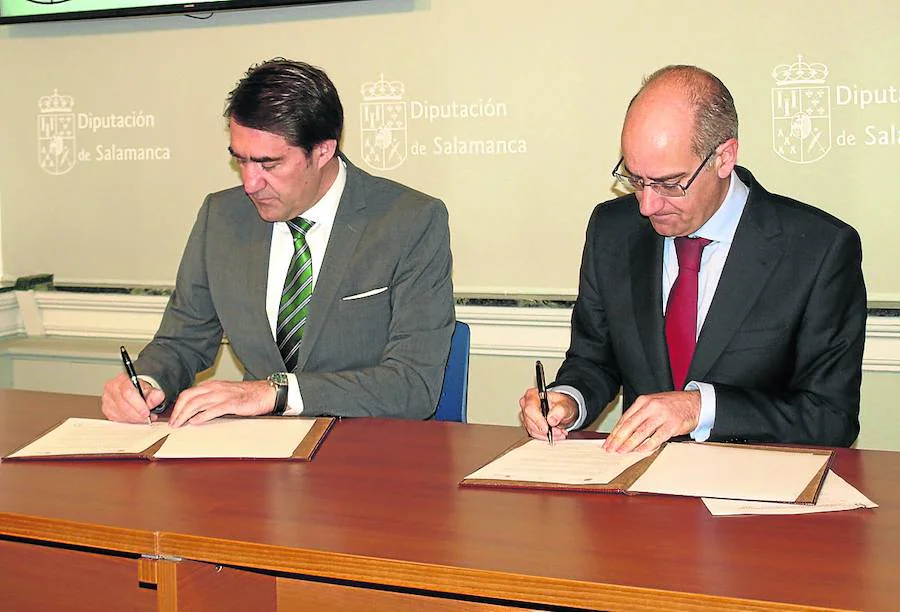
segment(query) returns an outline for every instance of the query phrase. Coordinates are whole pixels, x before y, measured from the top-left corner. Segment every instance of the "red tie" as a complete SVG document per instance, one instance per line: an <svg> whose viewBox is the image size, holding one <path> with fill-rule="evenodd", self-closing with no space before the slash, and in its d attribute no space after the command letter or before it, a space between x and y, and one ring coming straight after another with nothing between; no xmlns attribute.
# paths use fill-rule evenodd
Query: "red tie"
<svg viewBox="0 0 900 612"><path fill-rule="evenodd" d="M697 332L698 286L698 275L703 248L712 241L702 238L679 237L674 239L679 268L678 274L669 295L665 319L665 329L674 386L675 390L682 390L685 384L685 379L695 351Z"/></svg>

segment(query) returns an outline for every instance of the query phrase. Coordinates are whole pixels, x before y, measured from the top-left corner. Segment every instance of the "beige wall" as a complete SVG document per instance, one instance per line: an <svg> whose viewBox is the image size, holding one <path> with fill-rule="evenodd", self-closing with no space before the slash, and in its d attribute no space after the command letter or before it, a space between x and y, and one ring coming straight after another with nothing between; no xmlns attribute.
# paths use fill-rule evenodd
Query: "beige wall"
<svg viewBox="0 0 900 612"><path fill-rule="evenodd" d="M360 165L445 198L451 214L458 291L574 293L585 223L592 205L613 195L609 172L618 157L618 134L624 107L644 75L666 63L697 63L720 74L735 94L741 119L741 159L767 187L817 204L860 227L864 240L866 275L873 298L900 301L900 279L892 243L900 218L896 190L884 189L884 179L894 173L900 149L900 77L898 73L900 5L896 0L814 4L804 0L758 0L753 3L690 1L642 0L623 5L595 0L382 0L215 14L208 21L172 16L0 27L0 59L6 83L0 103L4 124L0 147L0 204L3 276L9 278L37 272L55 272L58 281L171 284L183 244L204 193L236 183L226 152L227 138L221 114L225 94L250 64L279 54L325 66L340 89L346 109L345 151ZM367 85L383 80L407 113L404 128L392 131L389 164L363 158L363 147L379 125L366 123L367 110L383 103ZM65 133L38 107L41 101L66 105L76 128ZM804 92L819 95L821 114L791 119L800 106L781 117L787 103L812 104ZM553 229L539 258L520 256L538 229ZM38 152L55 133L61 156L55 169ZM801 77L817 82L776 82L773 74L795 81L802 76L788 67L800 56L814 69ZM157 160L108 161L128 150L149 150ZM67 231L51 233L55 248L46 247L53 225L64 218ZM480 147L493 148L493 153L471 153Z"/></svg>

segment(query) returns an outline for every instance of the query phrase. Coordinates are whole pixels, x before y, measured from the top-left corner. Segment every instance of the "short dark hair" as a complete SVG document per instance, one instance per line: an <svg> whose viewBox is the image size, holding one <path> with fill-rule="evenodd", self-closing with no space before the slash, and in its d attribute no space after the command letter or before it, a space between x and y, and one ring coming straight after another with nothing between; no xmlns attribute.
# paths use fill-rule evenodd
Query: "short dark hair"
<svg viewBox="0 0 900 612"><path fill-rule="evenodd" d="M722 81L712 73L698 67L689 65L670 65L662 68L645 78L641 88L632 100L628 108L647 89L658 81L665 80L673 83L686 93L694 109L694 128L691 145L692 152L699 157L704 157L719 144L738 136L738 118L733 97Z"/></svg>
<svg viewBox="0 0 900 612"><path fill-rule="evenodd" d="M228 96L224 115L242 126L281 135L293 146L302 147L308 154L316 144L329 140L340 141L343 125L343 109L335 86L323 70L305 63L279 58L275 58L251 67Z"/></svg>

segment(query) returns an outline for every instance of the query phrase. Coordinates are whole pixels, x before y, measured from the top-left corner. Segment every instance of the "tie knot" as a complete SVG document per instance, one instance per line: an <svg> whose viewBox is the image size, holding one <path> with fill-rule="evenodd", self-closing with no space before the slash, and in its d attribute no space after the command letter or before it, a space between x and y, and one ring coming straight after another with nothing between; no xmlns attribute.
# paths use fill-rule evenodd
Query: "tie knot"
<svg viewBox="0 0 900 612"><path fill-rule="evenodd" d="M295 240L299 237L304 237L309 230L316 223L300 217L297 217L286 222Z"/></svg>
<svg viewBox="0 0 900 612"><path fill-rule="evenodd" d="M704 238L677 237L675 240L676 253L680 270L681 269L699 270L701 257L703 249L712 241Z"/></svg>

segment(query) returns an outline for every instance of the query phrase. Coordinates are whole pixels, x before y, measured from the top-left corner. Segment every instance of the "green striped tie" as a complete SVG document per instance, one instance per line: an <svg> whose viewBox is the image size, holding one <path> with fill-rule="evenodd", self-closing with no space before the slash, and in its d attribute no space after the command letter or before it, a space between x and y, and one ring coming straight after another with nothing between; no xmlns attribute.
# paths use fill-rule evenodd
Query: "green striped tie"
<svg viewBox="0 0 900 612"><path fill-rule="evenodd" d="M288 371L293 371L296 366L299 350L307 318L309 304L312 294L313 283L311 254L305 236L314 223L299 217L287 222L294 239L294 253L289 266L280 303L277 320L276 340Z"/></svg>

